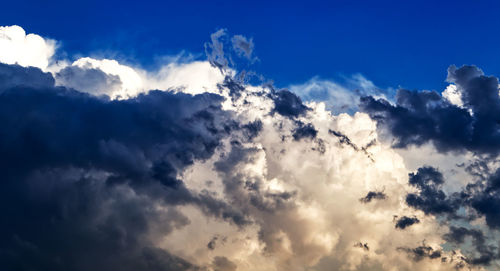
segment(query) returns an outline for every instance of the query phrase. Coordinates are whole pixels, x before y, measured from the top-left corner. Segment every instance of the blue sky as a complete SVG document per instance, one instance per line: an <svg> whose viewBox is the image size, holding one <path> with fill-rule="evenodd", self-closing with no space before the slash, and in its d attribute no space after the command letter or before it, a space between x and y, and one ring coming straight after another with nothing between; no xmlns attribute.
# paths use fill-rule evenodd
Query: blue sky
<svg viewBox="0 0 500 271"><path fill-rule="evenodd" d="M498 15L499 5L492 1L374 1L292 1L282 2L260 1L91 1L10 1L2 4L3 8L0 12L0 25L20 24L28 32L50 37L62 42L62 50L71 56L91 54L122 59L147 67L154 64L158 56L177 54L182 51L203 56L203 43L209 40L209 34L221 28L226 28L231 33L253 37L256 46L255 52L261 61L253 68L276 82L280 86L303 82L314 76L329 78L360 73L381 87L403 87L411 89L431 89L442 90L445 86L446 70L449 65L476 64L488 74L500 74L500 68L497 64L500 20Z"/></svg>

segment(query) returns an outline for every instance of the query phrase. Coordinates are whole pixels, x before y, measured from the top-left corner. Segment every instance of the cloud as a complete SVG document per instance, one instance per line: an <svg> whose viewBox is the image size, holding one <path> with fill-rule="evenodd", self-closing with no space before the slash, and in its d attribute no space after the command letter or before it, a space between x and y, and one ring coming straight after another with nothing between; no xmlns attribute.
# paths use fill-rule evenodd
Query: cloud
<svg viewBox="0 0 500 271"><path fill-rule="evenodd" d="M219 68L222 72L229 66L231 59L226 57L227 52L224 49L224 39L227 34L225 29L219 29L219 30L211 34L211 43L205 43L205 49L208 60L213 67Z"/></svg>
<svg viewBox="0 0 500 271"><path fill-rule="evenodd" d="M369 191L365 197L361 198L360 197L360 201L364 203L368 203L372 201L373 200L384 200L388 197L382 192L378 191Z"/></svg>
<svg viewBox="0 0 500 271"><path fill-rule="evenodd" d="M409 183L419 189L419 194L411 193L406 196L406 203L410 206L420 209L427 214L432 214L451 213L455 211L455 207L452 202L448 201L444 192L440 188L444 182L442 174L434 168L430 167L423 167L418 169L417 173L410 173Z"/></svg>
<svg viewBox="0 0 500 271"><path fill-rule="evenodd" d="M233 49L239 54L237 55L243 56L249 60L254 61L252 54L253 54L254 46L253 39L248 39L245 37L241 35L236 35L231 38L231 43L232 41Z"/></svg>
<svg viewBox="0 0 500 271"><path fill-rule="evenodd" d="M152 89L160 89L164 90L169 89L182 89L182 92L194 94L200 94L205 92L214 93L218 93L218 84L223 83L224 77L218 70L214 68L206 61L193 61L188 63L181 63L173 62L161 67L157 72L147 74L147 88Z"/></svg>
<svg viewBox="0 0 500 271"><path fill-rule="evenodd" d="M437 92L431 91L419 91L399 90L396 96L396 106L383 99L376 99L370 96L362 98L361 105L363 111L369 113L371 117L379 121L379 125L386 127L391 133L395 140L394 147L405 147L409 145L421 145L431 141L437 149L442 152L453 151L457 152L468 151L494 155L499 152L498 140L499 135L496 130L498 121L497 117L500 103L500 98L498 94L498 79L492 76L486 76L475 66L464 66L458 69L453 66L448 69L448 80L456 85L457 90L460 94L463 106L451 103Z"/></svg>
<svg viewBox="0 0 500 271"><path fill-rule="evenodd" d="M395 103L373 97L361 98L363 112L357 112L355 103L360 95L372 95L373 84L361 77L355 79L362 91L353 95L346 91L349 114L332 112L326 103L312 99L305 102L302 94L265 84L251 85L237 68L236 57L249 58L253 49L252 40L239 36L229 37L224 29L213 34L206 46L208 61L166 62L158 70L148 71L109 59L82 58L64 63L46 73L40 68L0 63L0 173L0 214L3 222L0 226L0 268L9 270L327 270L453 270L463 267L480 270L485 266L495 266L499 248L492 244L498 224L496 215L498 179L496 159L479 157L459 167L474 181L462 181L453 192L448 186L450 173L439 171L444 162L425 166L425 160L410 161L400 148L431 143L440 151L460 151L460 159L466 159L467 151L495 155L478 141L461 141L461 119L449 121L446 116L463 116L463 120L486 125L472 127L486 133L486 140L494 140L492 113L496 103L491 95L496 81L473 68L450 70L449 80L461 94L462 107L452 104L438 93L400 91ZM457 139L448 138L447 126L456 127ZM488 100L468 92L488 93ZM396 144L391 144L386 137L397 138Z"/></svg>
<svg viewBox="0 0 500 271"><path fill-rule="evenodd" d="M6 90L11 89L17 87L40 88L50 88L54 86L55 80L50 74L44 73L38 68L30 67L24 68L20 66L12 66L0 63L0 93Z"/></svg>
<svg viewBox="0 0 500 271"><path fill-rule="evenodd" d="M139 94L148 92L150 90L167 90L175 92L181 91L187 93L196 94L207 93L219 93L218 85L224 81L224 76L215 68L205 61L195 61L187 63L177 62L171 62L162 66L158 70L148 71L135 67L124 65L115 60L105 59L96 59L85 57L75 61L70 65L60 67L54 73L57 85L73 88L97 96L106 95L113 99L125 99L137 97Z"/></svg>
<svg viewBox="0 0 500 271"><path fill-rule="evenodd" d="M56 84L92 94L97 96L106 95L113 99L122 99L133 98L140 94L154 89L167 90L184 89L188 92L195 94L206 92L217 92L217 85L224 80L224 76L207 61L192 61L185 63L173 58L167 63L156 70L148 71L122 63L112 59L97 59L89 57L84 57L71 61L67 59L55 59L55 53L57 46L55 41L35 34L27 34L23 28L15 26L0 27L0 63L11 64L17 64L24 67L37 67L44 71L51 71L56 80ZM247 44L246 53L251 55L252 42L241 36L235 36L235 49L242 48Z"/></svg>
<svg viewBox="0 0 500 271"><path fill-rule="evenodd" d="M57 72L55 77L58 84L92 94L97 96L102 95L106 95L112 97L116 96L122 89L122 83L120 77L116 75L106 73L100 69L96 68L84 68L77 66L68 66Z"/></svg>
<svg viewBox="0 0 500 271"><path fill-rule="evenodd" d="M55 52L56 44L53 40L43 38L35 34L26 34L23 28L15 25L13 26L4 26L0 27L0 62L8 64L18 64L24 67L32 66L33 67L37 67L44 70L48 67Z"/></svg>
<svg viewBox="0 0 500 271"><path fill-rule="evenodd" d="M272 93L272 97L275 106L273 111L283 116L292 117L297 117L304 114L309 109L302 102L300 98L293 93L289 91L285 90L279 90L279 91Z"/></svg>
<svg viewBox="0 0 500 271"><path fill-rule="evenodd" d="M85 58L81 58L73 62L72 66L81 68L79 70L99 70L110 76L114 76L115 80L119 78L121 85L118 92L111 93L113 98L123 98L134 97L145 90L143 80L137 71L130 67L119 63L115 60L105 59L99 60L86 57ZM93 84L92 80L89 84ZM60 71L64 73L64 70ZM76 81L79 78L75 78ZM107 91L102 89L101 91Z"/></svg>
<svg viewBox="0 0 500 271"><path fill-rule="evenodd" d="M458 68L452 65L448 70L447 81L451 83L441 96L438 92L398 90L396 105L382 99L370 97L363 98L361 107L374 119L378 120L379 131L387 132L387 138L398 148L417 150L428 148L431 143L437 152L433 156L441 155L443 159L450 156L462 161L454 166L446 178L437 168L426 166L420 167L416 172L409 175L409 183L418 191L410 191L406 197L407 205L420 210L425 214L446 221L449 232L442 237L451 244L463 248L463 262L473 266L491 266L498 267L498 241L494 233L500 225L498 215L499 205L497 184L499 167L497 159L499 149L496 143L498 135L498 122L497 118L499 105L498 78L491 76L485 76L482 70L474 66L465 66ZM451 183L451 178L460 177L459 183ZM458 170L466 173L453 177ZM439 161L441 165L450 168L444 161ZM468 244L466 238L471 240Z"/></svg>
<svg viewBox="0 0 500 271"><path fill-rule="evenodd" d="M401 248L399 249L408 253L408 256L412 257L415 261L420 261L424 259L424 258L435 259L440 259L442 255L442 252L438 250L433 249L431 246L426 246L424 243L424 245L413 248Z"/></svg>
<svg viewBox="0 0 500 271"><path fill-rule="evenodd" d="M428 257L419 261L406 257L397 247L416 247L425 239L438 248L445 230L439 230L439 223L431 218L423 218L421 222L403 231L395 229L393 215L404 213L412 217L419 214L405 205L404 197L411 188L402 159L388 145L381 145L377 139L376 124L365 114L358 113L353 116L345 114L334 116L320 104L311 104L306 107L292 92L282 92L287 99L281 98L275 90L267 88L244 87L238 96L231 96L228 91L225 107L235 112L235 119L246 122L259 119L259 133L251 137L234 134L212 158L202 163L195 163L186 170L182 178L190 189L201 190L227 200L230 205L244 212L253 222L250 226L241 228L210 222L209 234L200 235L195 221L185 227L179 236L167 236L164 247L174 247L186 241L193 252L179 252L198 264L212 261L212 255L223 255L244 270L257 266L261 270L302 270L308 267L319 270L342 269L363 270L364 266L383 266L382 270L391 268L387 264L418 270L426 270L435 265L434 258ZM359 200L370 192L384 190L384 199L365 204ZM223 245L207 248L207 244L212 244L214 235L224 235L227 241ZM316 130L315 137L298 137L296 132L305 127ZM360 241L373 249L366 251L352 246ZM440 265L442 270L452 270L455 266L447 262ZM188 217L201 222L196 212L190 211ZM282 100L287 110L277 111L276 107ZM342 134L341 138L331 133L332 130ZM373 251L384 251L383 255L378 255ZM378 225L373 229L365 225ZM393 244L394 240L400 240L400 244ZM406 235L406 231L416 233Z"/></svg>
<svg viewBox="0 0 500 271"><path fill-rule="evenodd" d="M106 95L113 99L122 99L133 98L150 90L167 90L188 92L194 94L198 94L206 92L219 93L218 85L222 83L227 75L233 76L234 71L229 67L234 65L238 57L251 58L255 59L252 55L254 45L252 40L240 35L232 36L232 47L227 44L227 34L224 29L214 33L210 47L213 51L210 55L220 60L196 61L185 62L178 58L169 59L167 63L155 70L147 71L141 68L119 62L113 59L99 59L88 57L84 57L71 61L67 59L55 59L56 41L33 34L26 35L24 29L18 26L0 27L0 62L8 64L18 64L25 67L32 66L52 73L56 80L57 85L71 88L97 96ZM230 52L224 54L224 45L228 48L233 48ZM224 65L217 67L216 61L221 61ZM220 72L222 67L224 73Z"/></svg>
<svg viewBox="0 0 500 271"><path fill-rule="evenodd" d="M291 85L288 88L300 97L305 101L309 101L324 102L328 110L332 111L334 114L347 113L352 114L360 110L358 108L360 98L366 96L372 96L382 98L391 97L392 90L382 90L376 86L370 81L360 74L356 74L351 77L345 78L341 81L326 80L318 77L314 77L304 83Z"/></svg>
<svg viewBox="0 0 500 271"><path fill-rule="evenodd" d="M154 245L151 235L166 234L189 223L186 217L176 210L174 206L190 204L198 206L203 213L239 225L245 222L238 211L206 194L192 194L176 176L179 172L196 159L207 159L213 154L226 130L223 123L228 115L220 109L221 97L211 94L192 96L188 94L153 91L128 100L111 101L61 87L55 87L51 75L34 68L24 68L14 65L0 64L5 74L16 74L30 80L28 84L20 84L16 76L3 77L0 99L0 116L5 130L0 136L2 183L0 213L10 221L2 226L1 265L6 269L80 270L84 269L103 270L123 269L122 263L132 270L157 268L161 270L190 270L193 265Z"/></svg>
<svg viewBox="0 0 500 271"><path fill-rule="evenodd" d="M225 257L221 256L216 256L214 259L214 263L213 263L215 271L233 271L237 270L237 266L232 262Z"/></svg>
<svg viewBox="0 0 500 271"><path fill-rule="evenodd" d="M420 222L420 220L419 219L415 217L411 217L403 216L396 221L396 223L395 227L400 229L404 229L414 224L416 224Z"/></svg>

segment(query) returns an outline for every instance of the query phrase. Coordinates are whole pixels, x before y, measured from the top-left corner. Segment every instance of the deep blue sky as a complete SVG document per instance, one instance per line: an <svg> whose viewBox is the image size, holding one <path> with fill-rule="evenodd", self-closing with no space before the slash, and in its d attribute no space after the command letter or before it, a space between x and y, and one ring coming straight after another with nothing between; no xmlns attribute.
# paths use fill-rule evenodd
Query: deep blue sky
<svg viewBox="0 0 500 271"><path fill-rule="evenodd" d="M254 38L256 53L261 61L254 67L257 71L274 80L280 86L302 82L316 75L326 78L357 73L361 73L381 87L395 87L439 89L445 86L446 68L451 64L477 64L488 74L500 75L499 55L500 45L500 6L493 1L412 1L322 1L176 1L91 1L5 1L0 12L0 25L18 24L31 33L36 33L62 41L62 50L68 52L70 56L95 54L127 60L147 67L154 63L155 57L168 54L176 54L183 50L193 53L203 53L203 43L209 40L209 34L220 28L227 28L231 34L241 34Z"/></svg>

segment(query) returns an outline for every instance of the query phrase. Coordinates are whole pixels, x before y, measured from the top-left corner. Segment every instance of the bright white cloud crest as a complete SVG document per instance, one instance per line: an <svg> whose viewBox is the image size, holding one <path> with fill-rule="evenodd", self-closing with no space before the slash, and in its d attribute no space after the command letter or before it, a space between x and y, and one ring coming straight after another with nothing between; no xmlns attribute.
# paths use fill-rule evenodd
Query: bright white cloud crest
<svg viewBox="0 0 500 271"><path fill-rule="evenodd" d="M23 28L16 26L7 26L3 27L0 27L0 62L10 64L18 64L25 67L28 66L33 66L45 70L48 66L51 58L55 52L56 45L54 41L49 39L45 39L35 34L26 34Z"/></svg>

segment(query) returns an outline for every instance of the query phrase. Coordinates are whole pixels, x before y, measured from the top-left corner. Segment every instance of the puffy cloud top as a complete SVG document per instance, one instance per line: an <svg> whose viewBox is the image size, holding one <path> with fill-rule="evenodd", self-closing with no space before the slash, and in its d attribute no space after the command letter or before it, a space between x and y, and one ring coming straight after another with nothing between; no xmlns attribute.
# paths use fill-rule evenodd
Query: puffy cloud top
<svg viewBox="0 0 500 271"><path fill-rule="evenodd" d="M18 64L25 67L31 66L40 68L40 69L45 70L50 63L50 61L55 52L56 44L53 40L45 39L38 35L34 34L26 34L23 28L13 25L15 26L8 26L0 27L0 62L10 64Z"/></svg>

